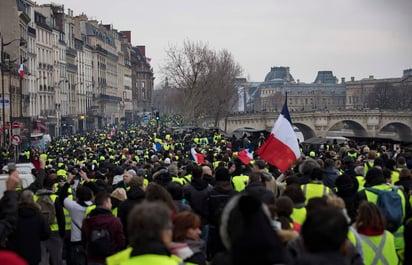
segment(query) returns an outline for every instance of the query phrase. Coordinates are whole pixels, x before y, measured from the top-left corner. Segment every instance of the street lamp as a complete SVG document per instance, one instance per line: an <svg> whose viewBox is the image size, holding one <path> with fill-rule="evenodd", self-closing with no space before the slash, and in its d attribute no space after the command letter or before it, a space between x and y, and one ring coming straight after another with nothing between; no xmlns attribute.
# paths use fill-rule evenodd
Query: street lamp
<svg viewBox="0 0 412 265"><path fill-rule="evenodd" d="M26 44L25 40L21 38L12 40L8 42L4 42L3 36L0 32L0 39L1 43L0 48L0 57L1 59L0 64L2 88L2 119L3 135L3 139L2 146L4 147L6 143L5 124L6 126L5 119L5 100L4 81L4 71L5 67L4 60L5 59L4 48L5 47L11 44L16 41L20 41L20 46L22 46ZM9 67L11 63L16 61L17 60L12 61L11 62L9 57ZM9 103L11 107L10 101L9 99Z"/></svg>

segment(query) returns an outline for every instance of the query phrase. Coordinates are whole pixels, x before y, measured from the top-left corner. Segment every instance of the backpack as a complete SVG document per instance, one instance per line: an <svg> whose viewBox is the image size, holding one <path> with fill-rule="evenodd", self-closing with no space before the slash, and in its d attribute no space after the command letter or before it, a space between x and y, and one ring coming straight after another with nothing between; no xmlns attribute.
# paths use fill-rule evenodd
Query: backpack
<svg viewBox="0 0 412 265"><path fill-rule="evenodd" d="M376 204L385 218L387 223L386 228L389 232L394 232L401 226L403 217L403 213L401 196L397 193L397 188L393 187L391 191L380 190L373 188L366 188L366 190L378 195Z"/></svg>
<svg viewBox="0 0 412 265"><path fill-rule="evenodd" d="M88 249L93 255L101 257L106 257L110 255L112 253L110 253L112 246L112 242L111 238L110 233L106 228L101 228L97 229L93 229L91 232L90 237L90 241L88 244Z"/></svg>
<svg viewBox="0 0 412 265"><path fill-rule="evenodd" d="M46 221L49 225L54 224L56 219L56 213L55 206L49 194L44 194L38 196L37 204L41 207L40 211Z"/></svg>

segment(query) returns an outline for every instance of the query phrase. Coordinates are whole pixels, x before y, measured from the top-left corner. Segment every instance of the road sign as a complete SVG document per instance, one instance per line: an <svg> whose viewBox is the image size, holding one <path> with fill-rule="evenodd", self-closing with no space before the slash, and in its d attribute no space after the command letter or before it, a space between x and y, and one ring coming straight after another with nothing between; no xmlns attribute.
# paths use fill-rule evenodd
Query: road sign
<svg viewBox="0 0 412 265"><path fill-rule="evenodd" d="M16 146L20 144L21 144L22 140L20 135L12 135L11 140L11 144Z"/></svg>
<svg viewBox="0 0 412 265"><path fill-rule="evenodd" d="M143 116L143 121L148 121L149 119L150 118L146 115Z"/></svg>
<svg viewBox="0 0 412 265"><path fill-rule="evenodd" d="M13 129L21 128L20 127L20 123L16 121L14 121L13 124Z"/></svg>

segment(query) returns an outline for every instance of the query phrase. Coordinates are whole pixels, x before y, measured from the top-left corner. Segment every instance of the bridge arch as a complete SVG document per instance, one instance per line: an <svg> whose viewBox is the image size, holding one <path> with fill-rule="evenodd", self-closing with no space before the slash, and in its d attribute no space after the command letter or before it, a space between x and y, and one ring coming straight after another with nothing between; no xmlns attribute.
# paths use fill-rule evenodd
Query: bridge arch
<svg viewBox="0 0 412 265"><path fill-rule="evenodd" d="M326 133L327 135L332 133L333 131L337 131L341 130L341 133L346 134L346 136L368 137L368 134L366 130L363 126L363 125L358 122L351 120L346 120L346 119L334 123L326 129Z"/></svg>
<svg viewBox="0 0 412 265"><path fill-rule="evenodd" d="M398 140L403 141L410 141L412 138L412 130L408 125L401 122L400 122L394 121L396 122L388 122L382 126L378 132L378 136L380 137L387 138L398 138Z"/></svg>
<svg viewBox="0 0 412 265"><path fill-rule="evenodd" d="M299 128L299 129L302 133L305 140L308 139L315 137L316 137L316 133L315 132L312 128L307 125L306 124L297 122L298 123L293 123L293 125Z"/></svg>

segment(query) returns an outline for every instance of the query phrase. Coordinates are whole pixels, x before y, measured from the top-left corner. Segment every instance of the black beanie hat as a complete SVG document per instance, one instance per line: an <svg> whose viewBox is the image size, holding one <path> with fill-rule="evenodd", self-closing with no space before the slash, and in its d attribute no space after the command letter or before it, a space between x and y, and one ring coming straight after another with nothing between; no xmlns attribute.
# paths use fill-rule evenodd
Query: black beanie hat
<svg viewBox="0 0 412 265"><path fill-rule="evenodd" d="M223 167L219 167L216 169L215 176L216 181L230 181L230 174L227 168Z"/></svg>

